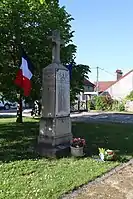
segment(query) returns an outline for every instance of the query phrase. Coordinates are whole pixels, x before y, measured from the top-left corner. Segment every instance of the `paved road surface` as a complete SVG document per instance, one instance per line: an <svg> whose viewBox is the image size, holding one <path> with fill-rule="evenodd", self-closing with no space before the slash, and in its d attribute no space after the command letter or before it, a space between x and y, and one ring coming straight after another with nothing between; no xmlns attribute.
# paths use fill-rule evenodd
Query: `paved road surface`
<svg viewBox="0 0 133 199"><path fill-rule="evenodd" d="M93 122L110 122L127 123L133 123L133 114L116 113L106 112L108 113L102 112L104 113L100 112L102 113L94 112L84 112L80 113L72 113L71 115L72 121L76 121ZM16 110L10 110L6 111L4 110L0 110L0 117L15 117L16 115ZM23 111L23 116L30 117L31 117L31 113L30 115L31 109L27 109Z"/></svg>
<svg viewBox="0 0 133 199"><path fill-rule="evenodd" d="M85 113L79 114L75 115L77 114L72 114L71 117L75 119L74 120L78 121L91 122L111 122L126 123L133 123L133 114L121 113L110 113L112 112L108 113L110 112L104 113L106 112L100 113L96 113L92 112L94 113Z"/></svg>

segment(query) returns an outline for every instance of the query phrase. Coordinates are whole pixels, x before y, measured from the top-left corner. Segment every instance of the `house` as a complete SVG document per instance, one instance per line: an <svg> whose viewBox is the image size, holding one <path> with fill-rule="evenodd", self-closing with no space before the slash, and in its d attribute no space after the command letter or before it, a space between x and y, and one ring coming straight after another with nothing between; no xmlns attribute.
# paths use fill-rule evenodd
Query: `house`
<svg viewBox="0 0 133 199"><path fill-rule="evenodd" d="M115 81L99 81L98 84L98 88L99 94L103 93L106 89L110 87ZM96 83L95 82L95 84L96 84ZM96 91L96 88L95 89Z"/></svg>
<svg viewBox="0 0 133 199"><path fill-rule="evenodd" d="M93 92L95 87L95 84L94 84L88 80L86 79L84 79L84 92Z"/></svg>
<svg viewBox="0 0 133 199"><path fill-rule="evenodd" d="M106 94L108 94L114 99L120 100L125 98L133 89L133 70L130 71L124 75L123 74L121 70L116 70L116 81L102 81L98 82L98 87L99 93Z"/></svg>
<svg viewBox="0 0 133 199"><path fill-rule="evenodd" d="M78 95L77 96L78 100L76 100L74 104L71 106L71 110L72 112L75 111L83 111L87 110L87 101L90 97L89 94L85 94L85 92L89 93L93 93L95 88L95 84L94 84L88 80L86 79L84 79L84 91L82 92Z"/></svg>
<svg viewBox="0 0 133 199"><path fill-rule="evenodd" d="M83 93L86 92L93 92L95 88L95 84L94 84L88 80L86 79L84 79L84 91L85 92L81 92L79 96L80 100L81 101L85 101L86 99L86 95ZM88 94L87 96L89 96ZM88 97L87 98L88 100Z"/></svg>

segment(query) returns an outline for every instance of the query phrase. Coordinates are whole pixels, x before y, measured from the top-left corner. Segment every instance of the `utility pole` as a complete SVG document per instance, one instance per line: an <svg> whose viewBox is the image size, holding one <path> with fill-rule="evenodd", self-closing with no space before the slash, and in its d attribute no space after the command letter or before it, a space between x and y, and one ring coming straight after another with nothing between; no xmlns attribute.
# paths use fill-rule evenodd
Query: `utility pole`
<svg viewBox="0 0 133 199"><path fill-rule="evenodd" d="M99 67L97 65L96 70L97 68L97 75L96 86L97 96L99 93L98 94L99 90Z"/></svg>

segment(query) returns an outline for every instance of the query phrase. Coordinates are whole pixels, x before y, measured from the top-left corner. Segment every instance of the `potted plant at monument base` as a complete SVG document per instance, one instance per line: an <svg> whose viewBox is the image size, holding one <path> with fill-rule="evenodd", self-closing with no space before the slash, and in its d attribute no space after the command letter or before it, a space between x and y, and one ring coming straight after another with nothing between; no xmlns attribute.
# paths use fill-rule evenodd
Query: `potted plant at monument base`
<svg viewBox="0 0 133 199"><path fill-rule="evenodd" d="M107 149L105 152L105 160L109 161L113 161L117 159L117 156L114 150Z"/></svg>
<svg viewBox="0 0 133 199"><path fill-rule="evenodd" d="M70 145L71 150L71 154L76 157L80 157L84 156L84 149L86 142L85 144L85 139L77 138L73 138L71 142L71 147Z"/></svg>

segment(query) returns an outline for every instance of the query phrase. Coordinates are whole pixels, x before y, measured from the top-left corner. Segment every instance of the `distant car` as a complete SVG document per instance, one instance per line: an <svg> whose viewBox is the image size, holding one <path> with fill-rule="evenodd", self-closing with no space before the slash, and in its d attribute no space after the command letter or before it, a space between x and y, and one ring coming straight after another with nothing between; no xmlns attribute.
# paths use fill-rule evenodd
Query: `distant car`
<svg viewBox="0 0 133 199"><path fill-rule="evenodd" d="M11 108L15 108L16 107L16 103L14 101L14 103L7 101L3 100L5 101L1 100L0 101L0 108L7 110L9 110Z"/></svg>
<svg viewBox="0 0 133 199"><path fill-rule="evenodd" d="M12 109L16 109L17 108L17 104L19 103L15 102L8 102L10 101L0 99L0 108L3 109L7 110ZM23 108L29 108L29 104L27 102L26 104L24 100L23 99L22 104Z"/></svg>

